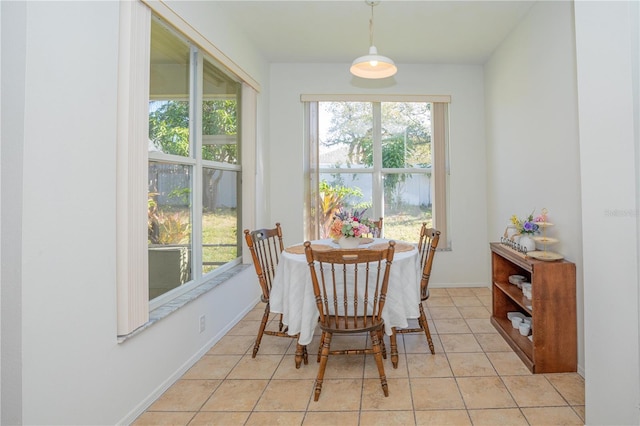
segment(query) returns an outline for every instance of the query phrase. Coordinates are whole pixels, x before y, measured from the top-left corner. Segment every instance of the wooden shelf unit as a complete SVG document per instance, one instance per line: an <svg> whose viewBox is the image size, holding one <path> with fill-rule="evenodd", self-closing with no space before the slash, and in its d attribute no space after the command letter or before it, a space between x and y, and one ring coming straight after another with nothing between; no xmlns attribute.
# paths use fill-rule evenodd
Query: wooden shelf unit
<svg viewBox="0 0 640 426"><path fill-rule="evenodd" d="M512 249L499 243L490 243L492 268L492 311L491 322L498 331L533 373L575 372L577 368L577 327L575 269L575 264L564 260L548 262L528 258ZM513 311L520 312L532 318L532 328L533 342L520 334L518 329L513 328L506 314ZM526 299L518 287L509 283L508 277L514 274L523 275L532 285L532 300Z"/></svg>

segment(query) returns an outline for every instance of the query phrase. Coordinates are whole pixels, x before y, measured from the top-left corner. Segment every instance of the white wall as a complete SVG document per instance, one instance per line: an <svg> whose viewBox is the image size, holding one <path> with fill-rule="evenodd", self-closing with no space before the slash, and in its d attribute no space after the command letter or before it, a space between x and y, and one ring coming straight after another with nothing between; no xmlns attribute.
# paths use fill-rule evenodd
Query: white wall
<svg viewBox="0 0 640 426"><path fill-rule="evenodd" d="M483 75L481 66L421 65L398 64L399 71L391 81L360 81L349 74L349 64L279 64L271 64L270 136L268 143L271 168L267 174L270 178L269 189L271 195L270 222L280 221L283 227L287 245L302 241L304 212L299 206L304 202L305 177L303 171L304 160L303 105L300 101L300 94L357 94L366 93L451 95L450 114L450 151L451 163L450 198L451 214L450 218L452 251L438 253L437 267L433 271L430 285L435 287L444 285L465 286L488 285L489 258L486 225L486 157L484 131Z"/></svg>
<svg viewBox="0 0 640 426"><path fill-rule="evenodd" d="M501 233L510 213L526 214L526 209L547 207L561 243L554 247L577 265L579 368L586 380L586 424L638 424L640 395L638 315L638 162L638 106L639 54L638 25L640 12L637 2L579 2L570 2L537 2L523 21L496 51L485 67L489 185L489 229L491 234ZM522 174L523 162L534 165L529 175Z"/></svg>
<svg viewBox="0 0 640 426"><path fill-rule="evenodd" d="M638 228L640 217L638 190L640 141L640 111L638 107L640 67L639 36L640 8L637 2L580 2L575 3L576 43L577 50L580 146L583 196L582 203L584 278L585 351L586 383L586 419L588 424L640 425L639 319Z"/></svg>
<svg viewBox="0 0 640 426"><path fill-rule="evenodd" d="M21 316L22 296L20 284L22 272L21 263L22 191L21 193L23 147L19 144L12 144L8 141L23 139L24 133L22 123L24 119L24 96L25 38L24 23L26 10L22 2L0 2L2 39L1 80L2 107L1 130L1 163L2 185L0 191L1 200L0 227L1 240L0 311L2 328L0 332L1 339L0 343L1 389L0 424L21 424L22 371L20 367L22 354ZM15 80L9 81L8 76L14 76Z"/></svg>
<svg viewBox="0 0 640 426"><path fill-rule="evenodd" d="M2 36L25 48L3 51L2 86L3 126L5 117L13 118L7 134L3 127L2 154L3 191L2 316L3 424L105 424L128 423L189 367L257 301L259 292L254 273L250 268L121 344L116 339L115 229L116 113L119 2L19 2L11 7L2 2ZM259 54L240 35L225 27L233 41L233 49L242 49L245 54L234 56L242 67L244 58L250 57L255 79L262 80ZM209 3L195 6L185 18L195 23L198 14L214 14ZM197 30L214 41L219 27L203 26ZM18 226L9 234L12 252L7 254L4 227ZM198 317L206 313L206 332L198 333ZM5 67L5 52L15 63ZM4 310L5 295L14 306ZM7 191L6 175L13 179ZM9 117L4 111L16 111Z"/></svg>
<svg viewBox="0 0 640 426"><path fill-rule="evenodd" d="M496 240L502 234L511 215L525 216L535 209L538 215L543 207L549 209L549 219L555 226L549 229L548 235L558 238L560 242L549 249L563 254L567 260L576 263L577 279L578 363L580 372L584 375L584 327L583 314L581 196L575 58L572 2L539 2L533 6L527 16L494 53L485 66L485 76L488 167L488 226L490 239Z"/></svg>

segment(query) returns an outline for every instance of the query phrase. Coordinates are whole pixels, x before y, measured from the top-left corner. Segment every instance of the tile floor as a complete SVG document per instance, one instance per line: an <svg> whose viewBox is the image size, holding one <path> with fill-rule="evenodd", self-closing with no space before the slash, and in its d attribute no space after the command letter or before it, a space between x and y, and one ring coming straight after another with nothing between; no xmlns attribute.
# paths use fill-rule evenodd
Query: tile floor
<svg viewBox="0 0 640 426"><path fill-rule="evenodd" d="M372 356L334 356L329 358L322 393L318 402L313 401L314 379L317 373L317 336L309 347L309 364L296 370L294 364L295 340L264 336L258 357L251 359L252 347L264 306L258 305L135 421L134 425L472 425L561 425L584 424L584 379L576 373L532 375L489 322L491 303L490 289L485 288L432 289L427 305L430 327L436 348L436 355L430 355L424 336L417 334L398 335L400 358L398 369L393 369L389 357L384 361L390 395L384 398ZM338 336L332 342L338 344Z"/></svg>

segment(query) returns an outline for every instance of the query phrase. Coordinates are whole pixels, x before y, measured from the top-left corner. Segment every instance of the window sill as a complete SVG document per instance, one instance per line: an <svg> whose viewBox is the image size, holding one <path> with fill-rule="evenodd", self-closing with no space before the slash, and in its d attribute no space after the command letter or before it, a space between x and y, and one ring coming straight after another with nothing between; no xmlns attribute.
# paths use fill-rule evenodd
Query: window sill
<svg viewBox="0 0 640 426"><path fill-rule="evenodd" d="M175 298L150 312L148 322L127 335L118 336L118 343L122 343L140 333L167 316L208 292L217 286L251 266L250 264L240 264L225 272L216 276L191 290Z"/></svg>

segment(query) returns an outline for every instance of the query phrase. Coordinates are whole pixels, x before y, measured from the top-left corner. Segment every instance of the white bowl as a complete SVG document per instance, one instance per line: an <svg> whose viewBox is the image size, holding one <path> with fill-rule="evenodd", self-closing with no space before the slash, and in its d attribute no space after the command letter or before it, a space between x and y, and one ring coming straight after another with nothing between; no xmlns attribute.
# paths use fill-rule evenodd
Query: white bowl
<svg viewBox="0 0 640 426"><path fill-rule="evenodd" d="M518 285L518 284L523 282L526 278L524 276L520 275L510 275L509 277L509 281L511 284Z"/></svg>
<svg viewBox="0 0 640 426"><path fill-rule="evenodd" d="M519 328L523 321L523 318L516 316L511 319L513 329L514 328Z"/></svg>
<svg viewBox="0 0 640 426"><path fill-rule="evenodd" d="M531 299L532 293L532 287L531 283L527 282L523 282L522 285L522 290L523 294L527 299Z"/></svg>
<svg viewBox="0 0 640 426"><path fill-rule="evenodd" d="M515 317L519 317L523 319L525 318L525 315L520 312L514 311L513 312L509 312L507 313L507 317L510 321L511 320Z"/></svg>

